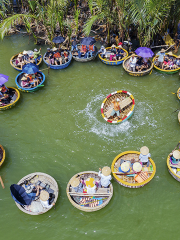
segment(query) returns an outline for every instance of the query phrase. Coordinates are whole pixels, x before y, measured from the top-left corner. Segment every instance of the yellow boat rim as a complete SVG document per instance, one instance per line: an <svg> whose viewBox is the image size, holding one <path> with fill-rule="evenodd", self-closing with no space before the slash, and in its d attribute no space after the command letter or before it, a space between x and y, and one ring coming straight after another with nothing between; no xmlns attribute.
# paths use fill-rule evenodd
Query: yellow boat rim
<svg viewBox="0 0 180 240"><path fill-rule="evenodd" d="M167 166L170 174L178 181L180 181L180 175L177 175L173 170L170 165L170 153L167 158ZM180 151L180 150L179 149L179 151Z"/></svg>
<svg viewBox="0 0 180 240"><path fill-rule="evenodd" d="M5 151L2 145L0 145L1 150L3 151L3 155L1 160L0 163L0 167L2 165L5 159Z"/></svg>
<svg viewBox="0 0 180 240"><path fill-rule="evenodd" d="M177 91L177 96L180 101L180 87Z"/></svg>
<svg viewBox="0 0 180 240"><path fill-rule="evenodd" d="M128 56L128 51L122 48L121 48L126 54L127 55L123 58L119 60L113 61L107 60L109 59L102 58L100 54L98 54L98 58L99 57L101 61L109 63L114 63L114 65L118 65L118 63L120 63L125 60ZM111 48L111 47L107 47L106 50L112 49ZM118 49L118 47L114 47L117 49Z"/></svg>
<svg viewBox="0 0 180 240"><path fill-rule="evenodd" d="M8 87L6 88L12 89L16 92L16 96L17 96L14 102L8 104L3 106L0 106L0 110L4 110L12 108L17 102L18 101L20 97L20 93L19 90L13 87Z"/></svg>
<svg viewBox="0 0 180 240"><path fill-rule="evenodd" d="M152 173L145 181L138 183L130 183L126 181L125 181L118 177L116 168L115 167L115 163L123 156L130 154L134 155L138 155L139 157L140 153L141 152L135 151L127 151L123 152L116 156L113 161L111 166L111 170L116 181L120 184L126 187L133 188L138 188L143 186L150 182L155 175L156 171L156 166L154 162L150 157L149 160L152 165L153 169ZM130 175L133 173L129 173Z"/></svg>

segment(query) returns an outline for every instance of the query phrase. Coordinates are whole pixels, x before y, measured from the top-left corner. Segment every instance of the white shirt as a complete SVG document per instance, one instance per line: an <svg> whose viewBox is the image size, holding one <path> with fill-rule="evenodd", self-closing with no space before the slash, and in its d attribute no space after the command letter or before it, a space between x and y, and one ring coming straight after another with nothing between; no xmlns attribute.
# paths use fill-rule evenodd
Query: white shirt
<svg viewBox="0 0 180 240"><path fill-rule="evenodd" d="M42 201L40 198L40 201L43 207L46 208L50 208L54 205L49 205L48 199L47 201Z"/></svg>
<svg viewBox="0 0 180 240"><path fill-rule="evenodd" d="M132 58L131 56L130 61L130 67L135 67L137 59L135 58L137 57Z"/></svg>
<svg viewBox="0 0 180 240"><path fill-rule="evenodd" d="M149 152L147 155L144 155L140 153L139 158L139 160L143 163L144 163L148 162L148 158L152 156L151 155Z"/></svg>
<svg viewBox="0 0 180 240"><path fill-rule="evenodd" d="M102 186L104 187L108 187L109 186L111 182L109 181L112 179L111 175L107 176L105 176L100 172L102 171L99 171L98 176L102 177L101 178L101 180L100 181Z"/></svg>
<svg viewBox="0 0 180 240"><path fill-rule="evenodd" d="M87 190L87 192L88 194L92 194L96 192L96 184L94 187L90 187L86 186Z"/></svg>

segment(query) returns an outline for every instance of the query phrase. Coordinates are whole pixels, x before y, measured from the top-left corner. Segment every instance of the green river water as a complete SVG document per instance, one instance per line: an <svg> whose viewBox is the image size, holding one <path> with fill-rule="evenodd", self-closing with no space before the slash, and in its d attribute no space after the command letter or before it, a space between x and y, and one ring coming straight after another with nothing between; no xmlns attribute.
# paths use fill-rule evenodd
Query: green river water
<svg viewBox="0 0 180 240"><path fill-rule="evenodd" d="M9 110L0 112L0 142L6 150L6 159L0 170L0 174L5 184L5 190L0 185L0 213L1 239L12 240L49 239L53 240L62 239L128 239L135 240L144 239L148 240L153 239L179 239L179 219L178 215L180 194L179 183L169 174L166 164L166 158L179 141L179 125L177 117L178 112L171 113L180 107L180 103L175 95L170 92L176 92L180 84L178 74L171 75L161 74L154 70L151 75L140 77L131 77L124 71L122 66L108 66L104 64L97 58L94 62L82 63L72 61L68 68L61 70L44 71L46 76L45 87L34 93L22 93L19 101L16 106ZM66 187L70 178L78 172L91 170L95 171L106 165L110 166L114 158L120 153L127 150L138 150L144 145L148 146L152 157L157 167L157 172L151 182L142 188L136 189L125 188L112 179L114 194L109 204L99 211L90 213L82 212L72 206L66 195ZM27 215L17 208L11 196L9 188L11 184L16 183L24 176L35 171L47 173L56 179L60 191L55 210L53 209L42 215L36 216ZM117 125L109 124L102 118L100 108L102 102L107 95L115 90L126 90L133 94L135 101L135 110L132 116L128 121ZM29 50L35 47L32 40L28 45L29 38L21 35L15 35L4 39L0 44L0 72L11 77L6 86L15 86L15 77L19 72L11 67L9 61L11 56L23 50ZM42 46L42 53L44 54L47 46ZM47 68L44 62L39 69Z"/></svg>

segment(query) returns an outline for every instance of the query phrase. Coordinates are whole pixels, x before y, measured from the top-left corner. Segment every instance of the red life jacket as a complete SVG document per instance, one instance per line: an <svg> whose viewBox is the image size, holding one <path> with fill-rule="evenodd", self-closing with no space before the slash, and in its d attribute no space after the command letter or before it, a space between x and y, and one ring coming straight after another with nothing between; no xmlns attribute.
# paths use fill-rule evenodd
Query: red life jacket
<svg viewBox="0 0 180 240"><path fill-rule="evenodd" d="M1 92L4 93L7 91L6 87L4 86L2 86L2 88Z"/></svg>
<svg viewBox="0 0 180 240"><path fill-rule="evenodd" d="M89 45L89 51L94 51L94 48L93 50L94 46L95 45Z"/></svg>
<svg viewBox="0 0 180 240"><path fill-rule="evenodd" d="M81 51L86 52L86 46L84 45L81 46Z"/></svg>

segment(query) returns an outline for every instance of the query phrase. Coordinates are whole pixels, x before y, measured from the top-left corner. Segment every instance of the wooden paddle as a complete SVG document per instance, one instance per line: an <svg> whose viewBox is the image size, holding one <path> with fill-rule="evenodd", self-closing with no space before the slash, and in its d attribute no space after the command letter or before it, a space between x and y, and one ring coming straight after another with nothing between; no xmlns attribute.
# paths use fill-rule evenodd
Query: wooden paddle
<svg viewBox="0 0 180 240"><path fill-rule="evenodd" d="M0 175L0 181L3 188L4 190L5 187L2 179Z"/></svg>

